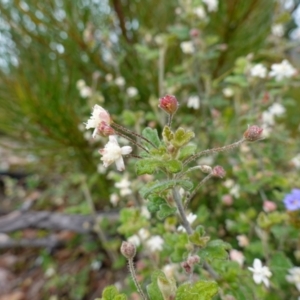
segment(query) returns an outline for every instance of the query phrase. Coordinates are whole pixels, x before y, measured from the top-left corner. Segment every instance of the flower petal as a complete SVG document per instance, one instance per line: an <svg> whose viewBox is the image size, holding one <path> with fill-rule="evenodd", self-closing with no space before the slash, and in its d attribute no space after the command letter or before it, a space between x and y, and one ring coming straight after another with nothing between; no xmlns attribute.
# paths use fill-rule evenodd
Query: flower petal
<svg viewBox="0 0 300 300"><path fill-rule="evenodd" d="M125 146L121 147L121 153L122 155L126 155L132 152L132 147L128 146Z"/></svg>
<svg viewBox="0 0 300 300"><path fill-rule="evenodd" d="M119 158L115 161L116 165L118 171L123 171L125 170L125 166L124 161L121 155L120 158Z"/></svg>

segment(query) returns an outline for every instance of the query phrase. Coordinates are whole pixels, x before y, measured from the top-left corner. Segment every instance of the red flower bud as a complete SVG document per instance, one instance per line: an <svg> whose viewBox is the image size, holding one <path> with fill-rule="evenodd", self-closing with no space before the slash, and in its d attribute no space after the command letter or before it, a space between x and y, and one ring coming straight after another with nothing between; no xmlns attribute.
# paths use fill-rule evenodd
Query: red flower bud
<svg viewBox="0 0 300 300"><path fill-rule="evenodd" d="M255 125L251 125L253 126L249 126L247 130L246 130L244 134L244 138L248 141L252 142L255 141L262 139L262 134L263 128L261 128Z"/></svg>
<svg viewBox="0 0 300 300"><path fill-rule="evenodd" d="M129 242L123 241L121 246L120 250L123 256L128 259L133 259L136 253L136 249L135 245Z"/></svg>
<svg viewBox="0 0 300 300"><path fill-rule="evenodd" d="M167 95L159 99L159 103L158 107L159 107L169 114L174 114L177 110L179 105L177 100L175 96L171 95Z"/></svg>
<svg viewBox="0 0 300 300"><path fill-rule="evenodd" d="M99 134L101 136L106 137L111 135L115 135L115 131L110 125L103 121L101 122L100 123L97 128L97 134Z"/></svg>
<svg viewBox="0 0 300 300"><path fill-rule="evenodd" d="M212 174L214 177L218 177L223 178L226 174L225 169L224 171L223 167L219 166L215 166L212 171Z"/></svg>

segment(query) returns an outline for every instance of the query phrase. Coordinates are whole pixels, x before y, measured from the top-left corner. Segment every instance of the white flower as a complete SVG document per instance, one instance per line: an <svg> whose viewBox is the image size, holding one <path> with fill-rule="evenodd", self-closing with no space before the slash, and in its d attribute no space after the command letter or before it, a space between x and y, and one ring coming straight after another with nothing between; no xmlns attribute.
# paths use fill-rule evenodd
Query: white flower
<svg viewBox="0 0 300 300"><path fill-rule="evenodd" d="M192 54L194 51L194 46L192 41L184 41L186 42L182 42L180 45L182 52L186 54Z"/></svg>
<svg viewBox="0 0 300 300"><path fill-rule="evenodd" d="M284 114L286 110L284 106L278 103L275 103L271 105L268 109L269 112L275 116L280 116Z"/></svg>
<svg viewBox="0 0 300 300"><path fill-rule="evenodd" d="M141 242L139 236L135 235L134 235L130 237L126 240L131 243L137 247L140 246Z"/></svg>
<svg viewBox="0 0 300 300"><path fill-rule="evenodd" d="M84 80L82 79L81 79L77 81L76 84L77 89L79 90L84 87L86 86L86 84Z"/></svg>
<svg viewBox="0 0 300 300"><path fill-rule="evenodd" d="M253 66L250 70L250 75L253 77L265 78L267 74L267 68L262 64L257 64Z"/></svg>
<svg viewBox="0 0 300 300"><path fill-rule="evenodd" d="M48 278L53 277L56 273L55 269L53 267L49 267L45 272L45 277Z"/></svg>
<svg viewBox="0 0 300 300"><path fill-rule="evenodd" d="M236 198L239 198L240 196L240 186L237 184L235 184L230 190L229 188L229 193Z"/></svg>
<svg viewBox="0 0 300 300"><path fill-rule="evenodd" d="M294 267L288 270L289 274L289 275L286 276L286 280L290 283L296 284L295 285L296 287L299 292L300 292L300 267Z"/></svg>
<svg viewBox="0 0 300 300"><path fill-rule="evenodd" d="M193 222L197 219L197 215L190 213L189 214L187 217L187 221L188 221L191 226ZM179 231L186 232L185 228L181 225L176 229Z"/></svg>
<svg viewBox="0 0 300 300"><path fill-rule="evenodd" d="M194 14L201 19L205 19L206 17L206 13L203 7L201 6L197 7L194 9Z"/></svg>
<svg viewBox="0 0 300 300"><path fill-rule="evenodd" d="M103 156L101 159L103 162L104 167L108 167L110 165L114 162L116 163L117 169L117 170L122 171L125 169L124 161L122 155L126 155L132 152L132 148L130 146L126 146L120 147L115 136L111 135L110 137L109 135L109 142L106 144L104 149L100 149L99 151Z"/></svg>
<svg viewBox="0 0 300 300"><path fill-rule="evenodd" d="M278 64L274 64L271 66L271 70L269 74L271 77L275 77L276 82L277 81L280 81L284 79L285 78L289 78L296 74L296 70L287 60L283 60L282 62Z"/></svg>
<svg viewBox="0 0 300 300"><path fill-rule="evenodd" d="M110 116L108 112L100 106L99 105L95 105L93 109L92 114L90 118L87 122L86 125L86 129L95 128L92 136L95 138L97 134L98 127L102 121L108 124L110 124Z"/></svg>
<svg viewBox="0 0 300 300"><path fill-rule="evenodd" d="M225 97L229 98L233 96L234 95L234 91L230 88L226 87L228 88L224 88L222 91Z"/></svg>
<svg viewBox="0 0 300 300"><path fill-rule="evenodd" d="M146 244L148 248L151 252L160 251L163 249L164 240L159 236L157 235L152 237L146 242Z"/></svg>
<svg viewBox="0 0 300 300"><path fill-rule="evenodd" d="M292 164L294 165L296 169L300 169L300 153L295 156L295 157L291 159Z"/></svg>
<svg viewBox="0 0 300 300"><path fill-rule="evenodd" d="M80 87L79 93L80 91L80 96L83 98L87 98L91 96L92 94L92 89L90 87L86 86L85 86L81 88Z"/></svg>
<svg viewBox="0 0 300 300"><path fill-rule="evenodd" d="M150 233L147 229L141 228L138 232L138 236L139 236L141 240L145 241L146 240L150 237Z"/></svg>
<svg viewBox="0 0 300 300"><path fill-rule="evenodd" d="M125 84L125 79L124 78L120 76L121 77L117 77L115 80L115 84L120 87L123 87Z"/></svg>
<svg viewBox="0 0 300 300"><path fill-rule="evenodd" d="M278 37L282 37L284 34L284 26L281 24L276 24L272 26L271 31L274 36Z"/></svg>
<svg viewBox="0 0 300 300"><path fill-rule="evenodd" d="M116 206L118 203L120 199L118 195L115 193L114 193L110 195L110 201L113 206Z"/></svg>
<svg viewBox="0 0 300 300"><path fill-rule="evenodd" d="M208 11L210 12L217 11L218 7L218 0L203 0L203 4L204 2L207 6Z"/></svg>
<svg viewBox="0 0 300 300"><path fill-rule="evenodd" d="M138 93L138 92L137 88L133 87L128 87L126 91L128 96L131 97L135 97Z"/></svg>
<svg viewBox="0 0 300 300"><path fill-rule="evenodd" d="M192 108L196 110L200 108L200 100L199 96L195 95L196 96L191 96L188 98L187 107Z"/></svg>
<svg viewBox="0 0 300 300"><path fill-rule="evenodd" d="M171 263L172 264L168 264L164 266L162 270L165 274L167 278L171 278L174 277L174 276L177 271L179 267L179 264Z"/></svg>
<svg viewBox="0 0 300 300"><path fill-rule="evenodd" d="M120 189L120 194L122 197L125 196L132 194L132 190L130 188L131 184L129 180L127 178L123 178L122 180L116 183L115 182L115 187Z"/></svg>
<svg viewBox="0 0 300 300"><path fill-rule="evenodd" d="M261 260L257 259L254 259L253 268L252 267L248 267L248 268L252 273L253 271L253 279L256 284L264 283L266 287L269 287L269 280L268 278L272 276L272 274L267 266L262 266L262 264Z"/></svg>
<svg viewBox="0 0 300 300"><path fill-rule="evenodd" d="M270 126L274 125L275 121L274 115L269 111L267 110L262 113L262 121L263 125L267 127L268 126Z"/></svg>
<svg viewBox="0 0 300 300"><path fill-rule="evenodd" d="M229 253L230 259L237 262L240 266L242 266L244 262L245 258L242 252L235 249L231 249Z"/></svg>

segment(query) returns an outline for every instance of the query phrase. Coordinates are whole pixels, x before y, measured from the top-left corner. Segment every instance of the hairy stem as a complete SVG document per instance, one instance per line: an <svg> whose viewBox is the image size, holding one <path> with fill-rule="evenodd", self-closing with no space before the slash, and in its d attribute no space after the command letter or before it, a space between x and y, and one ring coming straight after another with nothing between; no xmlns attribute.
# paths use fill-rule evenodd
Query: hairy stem
<svg viewBox="0 0 300 300"><path fill-rule="evenodd" d="M126 135L121 132L117 130L116 129L116 134L126 139L138 147L142 149L148 153L150 152L144 147L136 141Z"/></svg>
<svg viewBox="0 0 300 300"><path fill-rule="evenodd" d="M188 206L190 202L197 192L201 186L203 186L206 181L207 181L213 176L211 172L210 174L209 174L201 180L190 195L186 201L184 206L185 210Z"/></svg>
<svg viewBox="0 0 300 300"><path fill-rule="evenodd" d="M123 131L129 134L137 137L144 140L145 141L151 145L155 148L157 148L151 141L141 135L134 132L114 122L110 125L113 127L115 127L122 131Z"/></svg>
<svg viewBox="0 0 300 300"><path fill-rule="evenodd" d="M246 141L243 137L242 139L232 144L221 147L214 148L212 149L208 149L200 152L190 157L185 161L183 165L185 166L186 165L192 161L193 161L199 157L204 155L217 153L220 152L231 150L239 146L244 142Z"/></svg>
<svg viewBox="0 0 300 300"><path fill-rule="evenodd" d="M140 285L137 280L136 274L133 262L133 259L131 258L129 259L128 260L128 264L129 270L132 276L132 278L136 287L138 292L142 298L144 300L148 300L148 298L144 293Z"/></svg>

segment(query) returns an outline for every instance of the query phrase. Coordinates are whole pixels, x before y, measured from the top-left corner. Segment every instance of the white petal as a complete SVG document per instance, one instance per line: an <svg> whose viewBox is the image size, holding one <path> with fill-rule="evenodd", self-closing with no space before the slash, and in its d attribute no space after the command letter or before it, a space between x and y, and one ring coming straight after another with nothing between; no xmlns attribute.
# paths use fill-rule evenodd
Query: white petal
<svg viewBox="0 0 300 300"><path fill-rule="evenodd" d="M109 140L112 144L113 143L117 145L119 145L117 140L116 137L117 136L111 135L109 136Z"/></svg>
<svg viewBox="0 0 300 300"><path fill-rule="evenodd" d="M256 284L260 284L261 283L263 279L261 274L255 274L254 272L253 277L253 279Z"/></svg>
<svg viewBox="0 0 300 300"><path fill-rule="evenodd" d="M262 262L258 259L254 259L254 261L253 265L254 269L261 269L262 267Z"/></svg>
<svg viewBox="0 0 300 300"><path fill-rule="evenodd" d="M118 171L123 171L125 170L125 166L124 161L122 157L122 156L115 161L116 165Z"/></svg>
<svg viewBox="0 0 300 300"><path fill-rule="evenodd" d="M122 155L126 155L132 152L132 147L128 146L123 146L121 149L121 151Z"/></svg>
<svg viewBox="0 0 300 300"><path fill-rule="evenodd" d="M94 139L97 135L98 128L96 127L93 132L92 136Z"/></svg>
<svg viewBox="0 0 300 300"><path fill-rule="evenodd" d="M266 287L269 287L269 282L268 278L264 277L263 279L262 277L262 280Z"/></svg>
<svg viewBox="0 0 300 300"><path fill-rule="evenodd" d="M296 283L296 287L300 293L300 282L298 283Z"/></svg>

